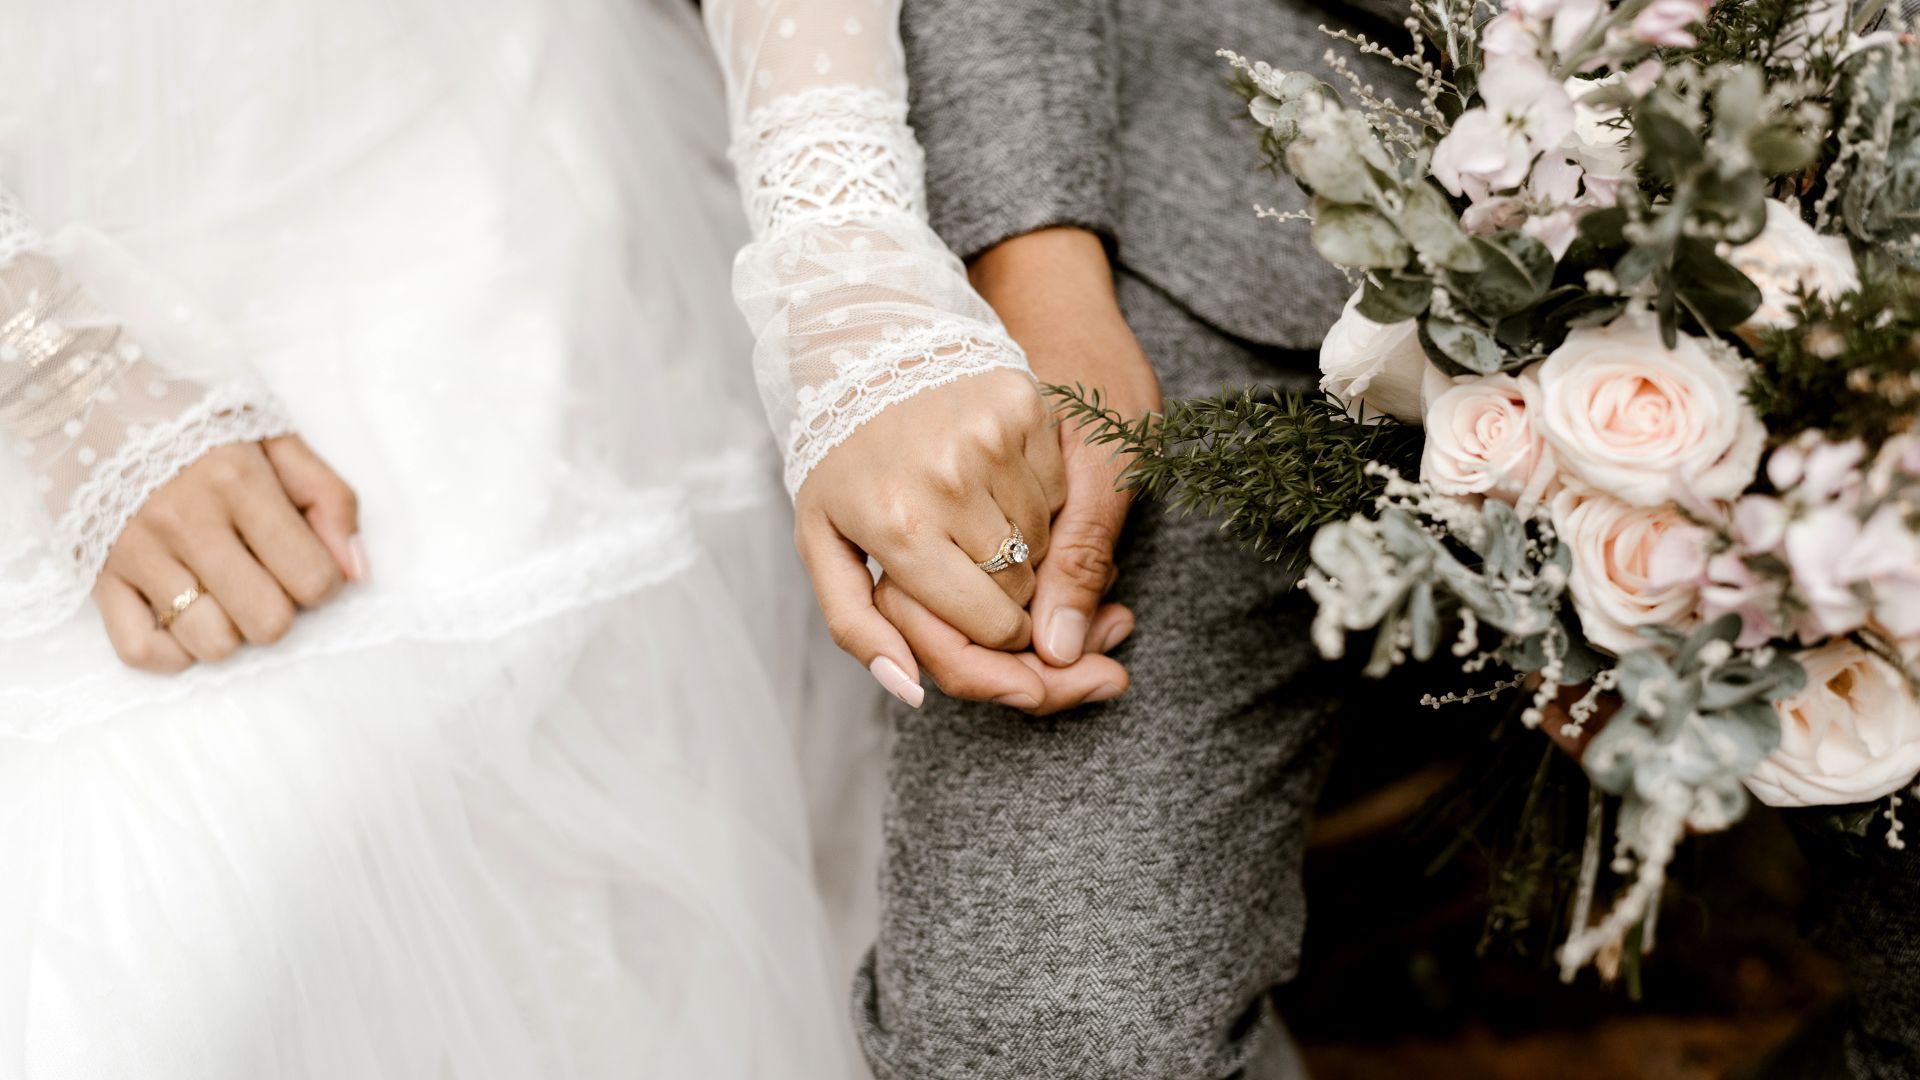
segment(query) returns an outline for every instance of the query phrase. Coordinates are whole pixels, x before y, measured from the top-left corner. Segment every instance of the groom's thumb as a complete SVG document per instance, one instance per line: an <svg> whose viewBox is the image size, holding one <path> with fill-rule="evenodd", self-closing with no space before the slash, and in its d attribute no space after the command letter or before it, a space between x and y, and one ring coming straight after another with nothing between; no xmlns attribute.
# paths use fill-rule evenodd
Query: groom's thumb
<svg viewBox="0 0 1920 1080"><path fill-rule="evenodd" d="M1048 550L1036 570L1036 590L1032 608L1035 630L1035 649L1044 661L1055 666L1070 666L1089 650L1103 651L1107 643L1087 641L1093 614L1112 583L1115 573L1115 552L1128 507L1124 496L1109 490L1092 497L1076 497L1072 492L1054 524Z"/></svg>

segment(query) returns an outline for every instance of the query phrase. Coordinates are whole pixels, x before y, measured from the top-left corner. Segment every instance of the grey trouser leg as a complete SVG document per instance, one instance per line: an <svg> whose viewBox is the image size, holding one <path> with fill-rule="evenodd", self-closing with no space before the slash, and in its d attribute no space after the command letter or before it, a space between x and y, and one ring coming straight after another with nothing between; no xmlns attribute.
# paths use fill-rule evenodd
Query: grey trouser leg
<svg viewBox="0 0 1920 1080"><path fill-rule="evenodd" d="M1332 695L1308 641L1309 604L1283 573L1246 553L1208 520L1175 520L1143 506L1123 542L1117 597L1138 613L1134 638L1115 655L1133 671L1133 690L1117 702L1046 720L931 694L923 711L900 710L887 814L881 934L855 992L868 1055L882 1080L1255 1080L1290 1061L1264 996L1295 971L1304 913L1299 873L1306 820L1323 775ZM1122 302L1172 396L1217 392L1223 381L1273 380L1250 352L1212 333L1139 282L1123 278Z"/></svg>

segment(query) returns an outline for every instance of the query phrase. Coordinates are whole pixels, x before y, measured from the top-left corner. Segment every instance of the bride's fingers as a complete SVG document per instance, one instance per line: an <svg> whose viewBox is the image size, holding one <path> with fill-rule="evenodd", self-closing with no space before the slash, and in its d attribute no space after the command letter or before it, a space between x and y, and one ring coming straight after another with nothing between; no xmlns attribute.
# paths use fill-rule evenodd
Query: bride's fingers
<svg viewBox="0 0 1920 1080"><path fill-rule="evenodd" d="M1025 447L1025 456L1039 484L1047 502L1049 519L1063 507L1067 492L1067 474L1061 444L1062 434L1054 424L1049 424L1030 434Z"/></svg>
<svg viewBox="0 0 1920 1080"><path fill-rule="evenodd" d="M1021 709L1037 708L1048 696L1043 677L1009 653L977 644L966 634L951 626L898 585L883 577L873 594L878 609L913 648L914 655L947 695L968 700L991 701Z"/></svg>
<svg viewBox="0 0 1920 1080"><path fill-rule="evenodd" d="M232 532L200 536L185 554L186 565L198 578L204 589L218 602L247 641L257 645L279 642L291 628L296 614L293 601L272 574L257 561L252 551Z"/></svg>
<svg viewBox="0 0 1920 1080"><path fill-rule="evenodd" d="M170 630L174 638L197 660L204 663L215 663L229 658L239 649L243 641L240 632L216 596L210 593L204 593L173 621ZM157 610L164 610L173 603L171 597L156 604ZM179 596L184 588L171 595Z"/></svg>
<svg viewBox="0 0 1920 1080"><path fill-rule="evenodd" d="M229 496L228 505L237 529L254 556L277 583L277 588L301 607L316 607L331 598L346 580L336 558L297 509L276 474L270 470L260 480ZM249 640L256 640L245 619L240 619L242 628L248 631Z"/></svg>
<svg viewBox="0 0 1920 1080"><path fill-rule="evenodd" d="M976 644L1004 651L1023 649L1031 642L1032 623L1023 603L1014 599L995 578L1014 572L1031 575L1031 562L1001 574L987 574L976 562L989 559L1007 533L1005 518L998 518L1000 531L990 542L973 541L980 547L963 549L945 534L924 533L917 538L898 537L903 542L876 556L895 586L912 594L938 618ZM987 500L985 514L991 519L999 511Z"/></svg>
<svg viewBox="0 0 1920 1080"><path fill-rule="evenodd" d="M832 638L839 647L860 662L886 690L911 707L919 708L925 698L913 652L898 630L875 608L875 585L863 552L838 534L824 518L803 518L796 535L796 545L809 574Z"/></svg>
<svg viewBox="0 0 1920 1080"><path fill-rule="evenodd" d="M116 655L131 668L156 674L174 674L185 670L194 663L193 657L170 634L157 626L154 612L141 593L117 574L106 572L96 582L93 595Z"/></svg>
<svg viewBox="0 0 1920 1080"><path fill-rule="evenodd" d="M1054 511L1038 477L1029 469L1022 467L1016 473L997 478L992 486L992 496L1006 518L1019 524L1023 539L1028 548L1028 569L1042 562L1051 545L1051 523ZM1032 599L1029 592L1025 599Z"/></svg>
<svg viewBox="0 0 1920 1080"><path fill-rule="evenodd" d="M369 579L370 567L366 549L359 536L358 499L354 490L296 435L270 439L260 444L287 494L312 526L313 531L333 557L339 570L350 580L361 583Z"/></svg>
<svg viewBox="0 0 1920 1080"><path fill-rule="evenodd" d="M217 662L233 654L242 642L241 634L219 602L191 570L165 549L151 542L151 534L144 531L135 535L131 545L125 532L116 547L117 561L110 556L110 567L143 595L153 617L172 608L176 600L197 587L201 592L168 627L174 639L198 662Z"/></svg>
<svg viewBox="0 0 1920 1080"><path fill-rule="evenodd" d="M1033 567L1035 563L1031 556L1035 515L1028 507L1039 502L1012 483L1001 483L976 493L968 502L965 509L953 514L948 536L975 566L975 574L983 574L1019 608L1024 609L1031 600L1035 586ZM1028 545L1030 558L989 573L977 566L1007 552L1017 522L1020 532L1020 543ZM916 594L956 627L961 625L940 604L937 596L916 590ZM896 584L907 585L907 579L897 576ZM1001 498L1003 486L1009 498ZM981 644L994 644L989 641L976 639Z"/></svg>

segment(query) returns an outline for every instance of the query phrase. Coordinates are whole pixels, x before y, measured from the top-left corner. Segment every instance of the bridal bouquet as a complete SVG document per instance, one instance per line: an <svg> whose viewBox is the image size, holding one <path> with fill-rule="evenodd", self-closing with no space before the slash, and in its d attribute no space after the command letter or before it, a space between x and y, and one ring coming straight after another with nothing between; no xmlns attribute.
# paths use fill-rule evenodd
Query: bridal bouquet
<svg viewBox="0 0 1920 1080"><path fill-rule="evenodd" d="M1606 820L1594 802L1572 935L1559 952L1567 976L1650 923L1667 866L1684 834L1726 828L1753 797L1778 805L1849 804L1891 797L1889 843L1900 844L1895 809L1920 767L1920 218L1920 48L1899 30L1860 31L1888 16L1816 0L1506 0L1418 0L1406 24L1415 46L1402 54L1347 31L1331 35L1412 73L1420 100L1393 102L1330 53L1346 91L1228 53L1270 159L1308 192L1313 245L1358 287L1321 349L1322 397L1186 402L1135 426L1078 405L1135 455L1133 485L1226 515L1230 526L1272 554L1298 556L1318 610L1313 637L1325 656L1341 656L1350 635L1371 633L1370 674L1449 649L1468 671L1532 696L1523 719L1577 745L1595 790L1618 798L1609 868L1625 883L1608 913L1590 912Z"/></svg>

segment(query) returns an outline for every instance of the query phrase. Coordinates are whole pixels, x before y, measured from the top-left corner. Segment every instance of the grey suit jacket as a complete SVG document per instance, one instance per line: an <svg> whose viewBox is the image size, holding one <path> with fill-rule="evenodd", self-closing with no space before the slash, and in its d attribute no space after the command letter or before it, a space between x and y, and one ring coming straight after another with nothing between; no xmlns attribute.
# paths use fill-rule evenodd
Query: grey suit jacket
<svg viewBox="0 0 1920 1080"><path fill-rule="evenodd" d="M1348 48L1316 30L1318 24L1349 25L1341 16L1302 0L905 0L902 26L909 64L913 123L928 154L929 206L935 228L963 259L1006 239L1048 225L1080 225L1106 236L1121 267L1158 287L1213 327L1259 344L1314 349L1351 291L1344 278L1311 250L1306 223L1256 220L1254 204L1290 210L1304 205L1296 186L1262 167L1254 128L1216 51L1224 47L1282 68L1305 68L1333 81L1322 60L1329 47ZM1356 68L1380 88L1402 86L1392 68L1356 59ZM1406 33L1383 22L1363 27L1391 45L1403 44ZM1373 0L1381 13L1397 10L1396 0Z"/></svg>

